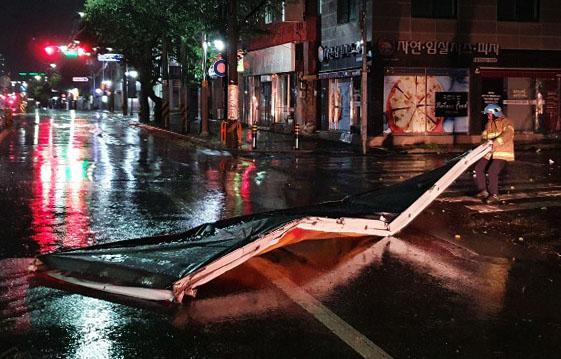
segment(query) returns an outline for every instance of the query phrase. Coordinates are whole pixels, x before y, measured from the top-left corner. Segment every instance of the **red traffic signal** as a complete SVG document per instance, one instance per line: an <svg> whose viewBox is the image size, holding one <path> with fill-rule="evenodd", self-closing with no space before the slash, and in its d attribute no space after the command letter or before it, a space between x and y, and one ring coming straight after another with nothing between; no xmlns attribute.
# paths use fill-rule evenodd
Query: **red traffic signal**
<svg viewBox="0 0 561 359"><path fill-rule="evenodd" d="M45 53L50 56L54 55L56 53L57 49L57 47L55 46L46 46L44 49Z"/></svg>

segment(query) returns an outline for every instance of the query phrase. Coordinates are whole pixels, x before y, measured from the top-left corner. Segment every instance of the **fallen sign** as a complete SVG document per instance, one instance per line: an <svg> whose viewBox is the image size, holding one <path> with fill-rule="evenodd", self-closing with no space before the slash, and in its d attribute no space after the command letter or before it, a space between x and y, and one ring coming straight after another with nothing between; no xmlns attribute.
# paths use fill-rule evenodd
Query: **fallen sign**
<svg viewBox="0 0 561 359"><path fill-rule="evenodd" d="M78 249L66 250L38 256L31 270L42 271L54 278L74 284L106 292L150 300L163 300L181 302L185 295L194 297L198 287L234 268L253 257L287 245L303 241L339 237L375 236L382 237L391 236L403 229L455 180L472 165L491 150L491 143L485 143L435 169L395 185L347 197L339 201L326 202L317 205L274 211L227 219L201 225L182 233L107 243Z"/></svg>

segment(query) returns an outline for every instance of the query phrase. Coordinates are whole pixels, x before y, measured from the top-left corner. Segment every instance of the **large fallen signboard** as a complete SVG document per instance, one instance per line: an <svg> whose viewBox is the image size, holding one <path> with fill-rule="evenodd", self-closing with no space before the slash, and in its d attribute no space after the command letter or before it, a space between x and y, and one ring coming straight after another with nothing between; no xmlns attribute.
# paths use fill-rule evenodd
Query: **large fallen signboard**
<svg viewBox="0 0 561 359"><path fill-rule="evenodd" d="M328 202L310 206L262 213L222 220L197 226L183 233L122 241L51 253L38 256L32 269L44 272L50 276L66 282L106 292L150 300L181 302L185 295L194 297L198 287L236 267L253 257L293 243L337 237L344 238L363 236L385 237L394 235L403 229L454 181L472 165L491 150L491 143L486 143L449 161L445 165L398 184L347 197L339 201Z"/></svg>

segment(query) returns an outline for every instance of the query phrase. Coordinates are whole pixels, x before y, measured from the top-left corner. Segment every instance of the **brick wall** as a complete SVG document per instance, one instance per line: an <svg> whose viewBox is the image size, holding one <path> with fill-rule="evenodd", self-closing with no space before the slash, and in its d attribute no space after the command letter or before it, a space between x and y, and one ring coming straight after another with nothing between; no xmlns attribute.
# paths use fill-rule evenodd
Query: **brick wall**
<svg viewBox="0 0 561 359"><path fill-rule="evenodd" d="M357 20L344 24L337 24L337 0L324 0L323 2L321 18L321 43L323 47L328 47L352 43L360 40L361 35L359 21L358 21L362 0L357 0ZM367 1L367 24L371 24L372 1ZM368 30L368 39L371 40L372 31Z"/></svg>
<svg viewBox="0 0 561 359"><path fill-rule="evenodd" d="M411 18L411 0L375 0L374 7L373 29L376 38L383 37L402 40L437 41L450 41L499 43L500 47L504 49L561 50L561 0L540 0L539 22L523 22L497 21L497 0L458 0L458 19L439 19ZM333 5L336 12L336 0L332 0Z"/></svg>

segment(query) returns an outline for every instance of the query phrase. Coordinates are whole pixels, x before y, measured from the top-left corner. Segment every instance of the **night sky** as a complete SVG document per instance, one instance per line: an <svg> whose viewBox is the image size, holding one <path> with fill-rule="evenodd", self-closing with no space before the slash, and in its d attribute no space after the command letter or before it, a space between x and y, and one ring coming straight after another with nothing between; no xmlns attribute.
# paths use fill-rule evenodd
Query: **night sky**
<svg viewBox="0 0 561 359"><path fill-rule="evenodd" d="M24 71L45 71L49 61L45 59L41 50L45 42L50 41L65 43L69 41L77 28L79 20L77 12L82 10L85 0L0 0L0 52L6 57L8 69L13 72Z"/></svg>

